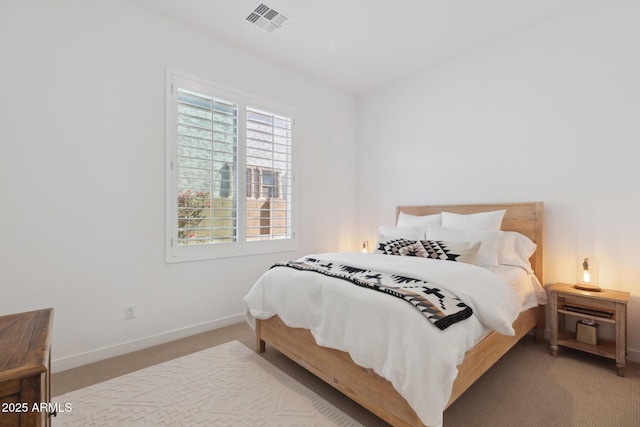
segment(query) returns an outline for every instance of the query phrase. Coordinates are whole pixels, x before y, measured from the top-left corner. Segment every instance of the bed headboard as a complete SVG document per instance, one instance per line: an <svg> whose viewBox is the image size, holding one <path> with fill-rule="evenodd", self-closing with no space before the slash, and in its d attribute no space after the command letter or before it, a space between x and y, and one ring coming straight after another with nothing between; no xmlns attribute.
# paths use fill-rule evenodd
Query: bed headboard
<svg viewBox="0 0 640 427"><path fill-rule="evenodd" d="M466 214L506 209L501 228L506 231L516 231L526 236L536 243L537 249L530 260L535 274L539 281L544 285L544 265L543 261L544 247L544 202L525 202L523 203L483 204L426 205L412 206L396 206L396 223L400 212L412 215L426 215L439 213L443 211L462 214Z"/></svg>

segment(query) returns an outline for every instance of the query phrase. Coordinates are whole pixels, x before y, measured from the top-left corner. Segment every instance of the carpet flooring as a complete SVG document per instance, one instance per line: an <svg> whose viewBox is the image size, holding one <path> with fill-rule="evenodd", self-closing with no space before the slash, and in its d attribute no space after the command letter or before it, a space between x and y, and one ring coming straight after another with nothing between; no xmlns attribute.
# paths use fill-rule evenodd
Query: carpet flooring
<svg viewBox="0 0 640 427"><path fill-rule="evenodd" d="M561 347L557 357L550 356L548 341L539 342L527 335L444 412L444 427L600 427L604 425L619 427L638 427L640 418L640 364L628 361L624 377L617 377L614 360ZM253 352L255 335L245 322L212 331L52 375L52 393L54 402L61 402L57 396L103 381L233 340L239 341ZM267 351L258 356L288 375L361 424L369 427L388 427L386 423L267 345Z"/></svg>

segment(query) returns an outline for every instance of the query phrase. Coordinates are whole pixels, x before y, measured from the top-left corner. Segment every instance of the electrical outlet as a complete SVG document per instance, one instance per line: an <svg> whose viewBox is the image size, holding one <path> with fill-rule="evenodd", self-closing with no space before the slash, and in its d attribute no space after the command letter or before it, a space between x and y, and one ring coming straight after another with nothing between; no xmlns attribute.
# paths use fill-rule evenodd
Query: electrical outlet
<svg viewBox="0 0 640 427"><path fill-rule="evenodd" d="M128 319L132 319L136 317L135 306L136 305L129 305L125 306L125 318Z"/></svg>

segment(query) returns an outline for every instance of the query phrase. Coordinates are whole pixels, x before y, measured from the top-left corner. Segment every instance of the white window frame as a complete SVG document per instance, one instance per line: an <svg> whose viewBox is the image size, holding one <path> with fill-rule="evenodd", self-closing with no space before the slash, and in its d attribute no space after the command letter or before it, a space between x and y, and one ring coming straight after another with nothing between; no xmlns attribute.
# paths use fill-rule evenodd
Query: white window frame
<svg viewBox="0 0 640 427"><path fill-rule="evenodd" d="M295 181L296 169L296 134L295 127L296 109L238 91L224 88L214 83L171 69L167 69L166 78L166 214L166 263L222 258L267 253L297 250L296 229L296 186ZM178 245L178 214L177 117L176 104L178 87L185 87L190 90L230 101L238 104L238 155L236 191L238 216L237 231L237 241L228 243L212 243L197 245ZM247 215L246 178L246 110L248 106L284 116L292 119L291 150L291 212L289 218L291 222L291 238L254 241L247 241L246 236Z"/></svg>

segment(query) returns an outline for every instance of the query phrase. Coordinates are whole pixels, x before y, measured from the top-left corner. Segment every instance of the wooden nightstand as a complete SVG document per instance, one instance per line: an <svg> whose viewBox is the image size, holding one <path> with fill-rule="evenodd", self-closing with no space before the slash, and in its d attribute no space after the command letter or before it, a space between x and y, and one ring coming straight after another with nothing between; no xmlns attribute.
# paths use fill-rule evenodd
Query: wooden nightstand
<svg viewBox="0 0 640 427"><path fill-rule="evenodd" d="M622 291L603 289L599 292L586 291L577 289L570 284L556 283L549 288L550 294L550 346L552 356L556 357L559 345L576 349L610 358L615 359L618 375L623 377L626 363L627 305L630 298L630 293ZM579 319L592 319L597 323L615 325L615 340L608 340L599 338L596 345L578 341L574 333L565 329L565 315L573 316ZM602 315L598 312L608 313Z"/></svg>

